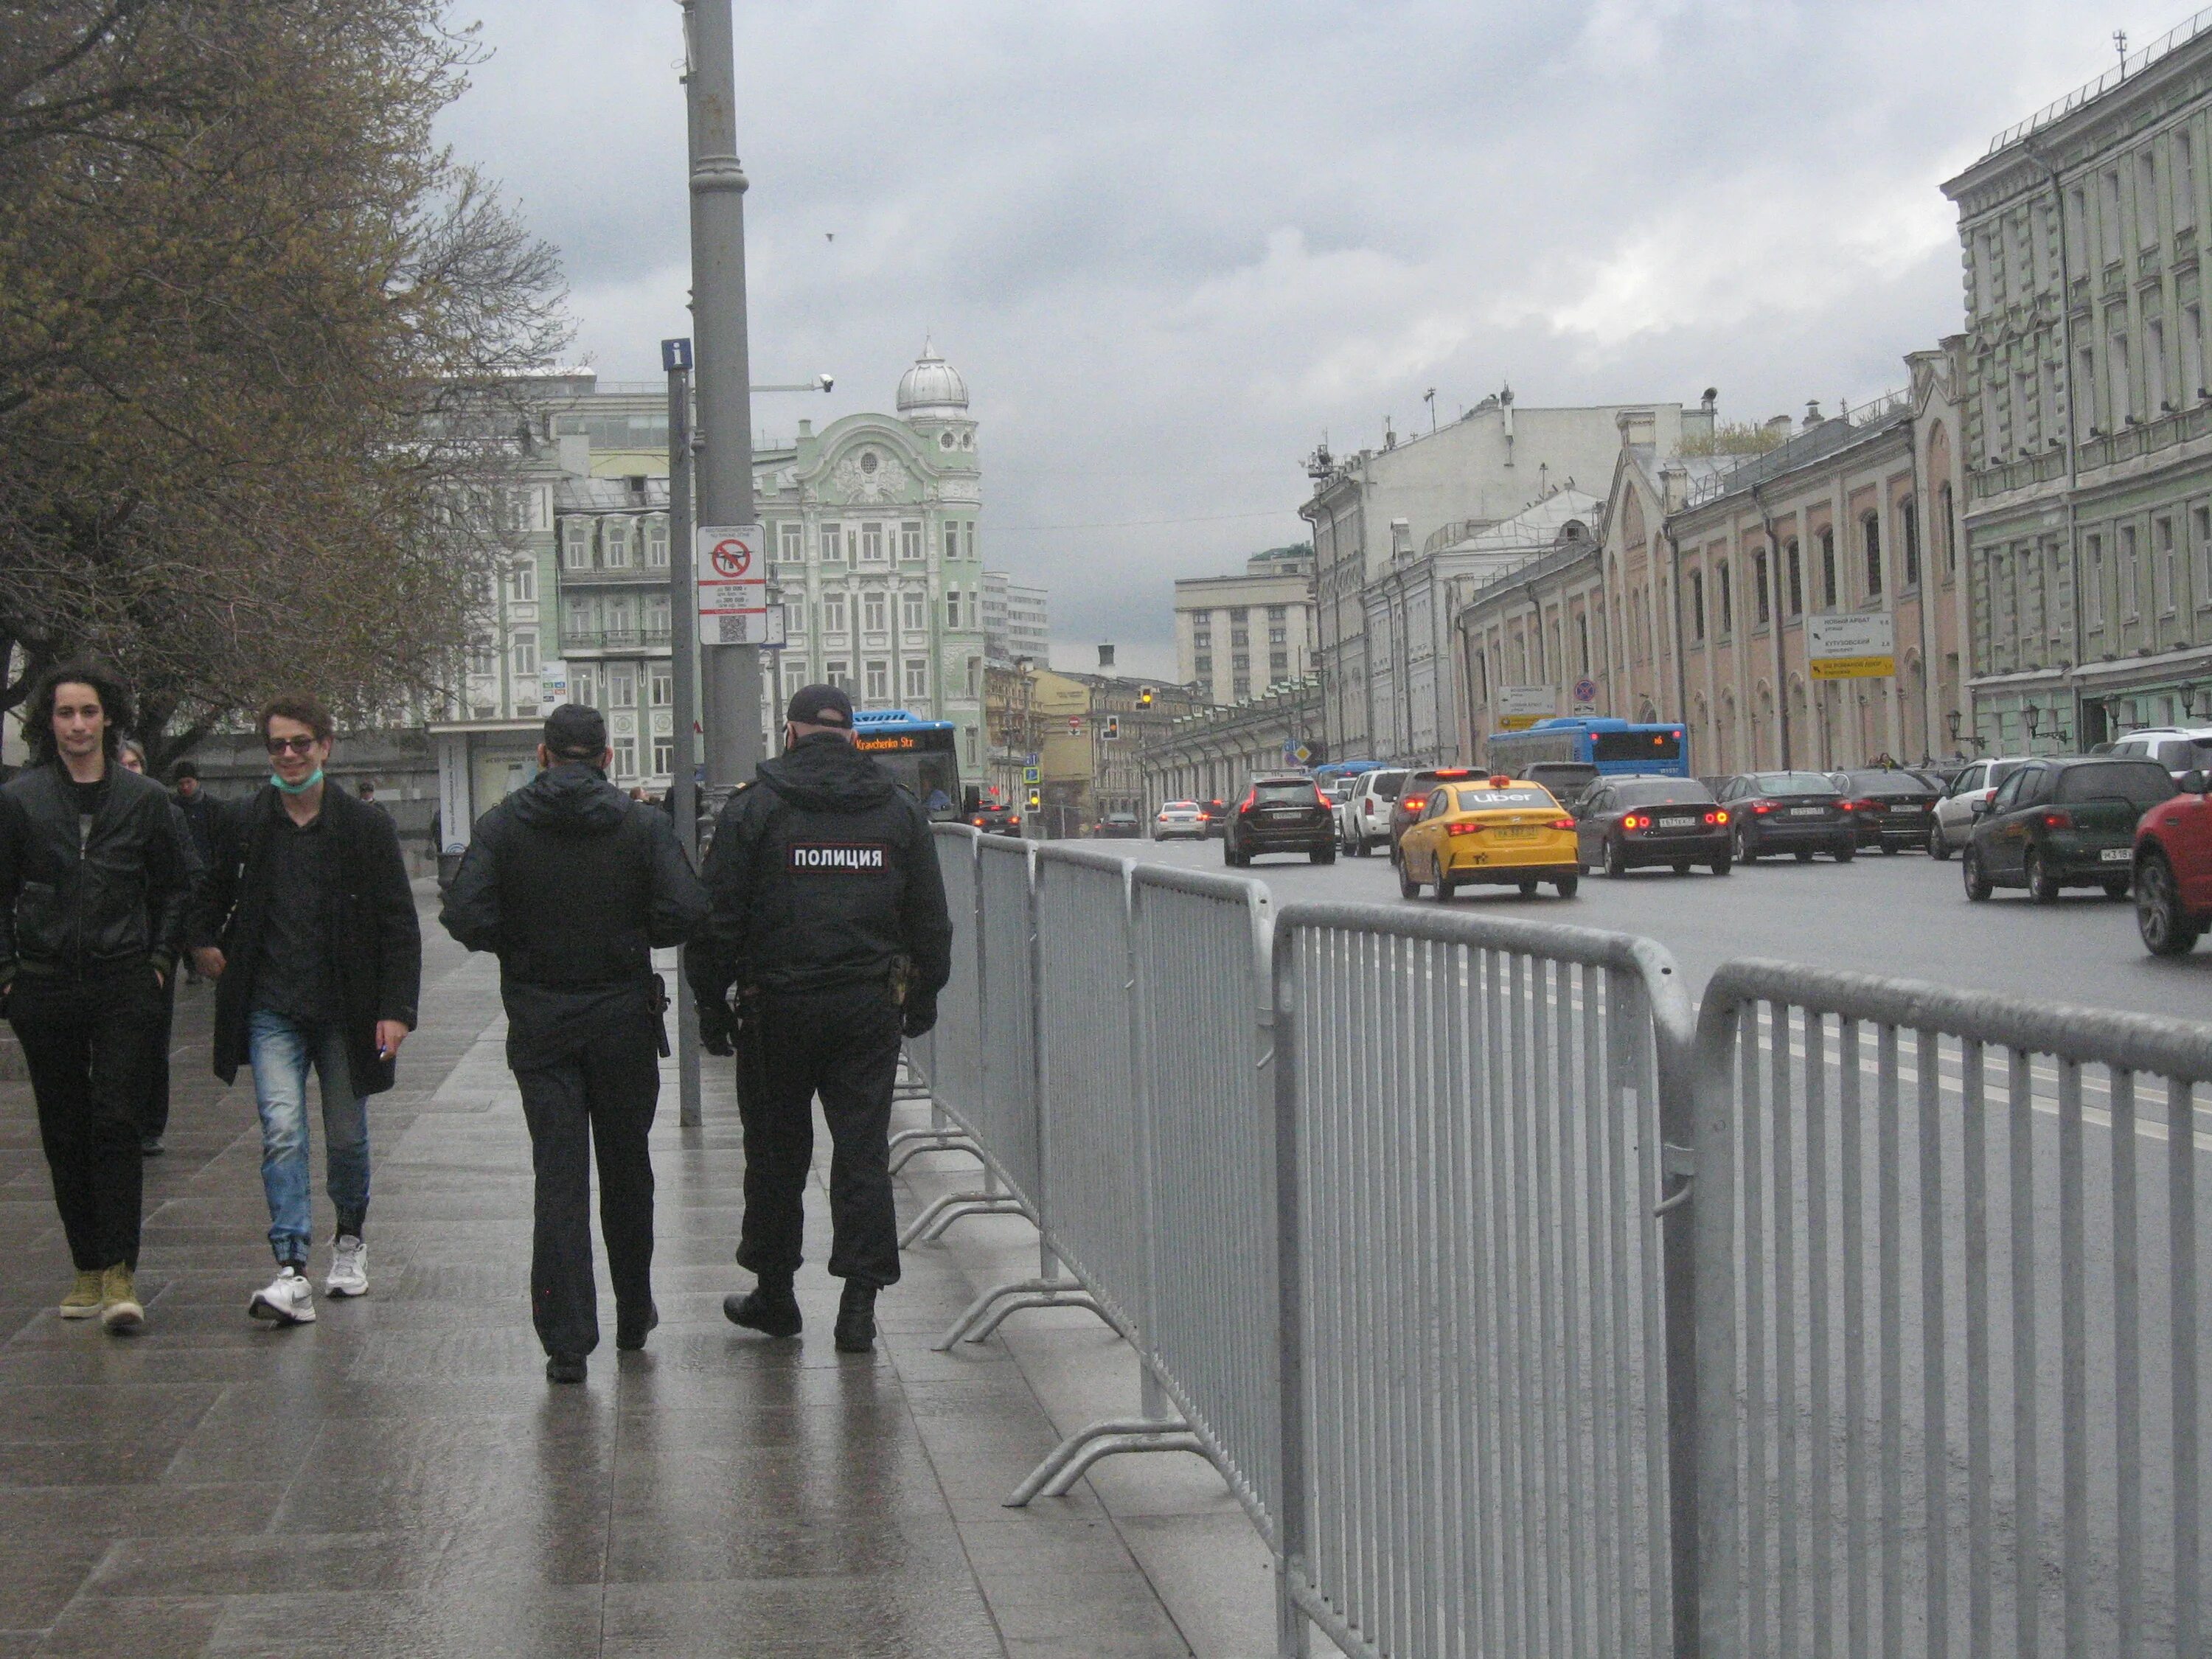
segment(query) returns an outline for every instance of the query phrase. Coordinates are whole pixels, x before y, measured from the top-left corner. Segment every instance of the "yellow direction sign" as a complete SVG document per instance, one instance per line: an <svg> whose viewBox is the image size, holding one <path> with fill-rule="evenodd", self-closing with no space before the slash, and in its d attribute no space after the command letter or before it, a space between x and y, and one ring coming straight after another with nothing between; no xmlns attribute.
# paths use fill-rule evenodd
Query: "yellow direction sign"
<svg viewBox="0 0 2212 1659"><path fill-rule="evenodd" d="M1811 615L1806 618L1808 665L1811 678L1818 681L1895 676L1894 617L1886 612Z"/></svg>

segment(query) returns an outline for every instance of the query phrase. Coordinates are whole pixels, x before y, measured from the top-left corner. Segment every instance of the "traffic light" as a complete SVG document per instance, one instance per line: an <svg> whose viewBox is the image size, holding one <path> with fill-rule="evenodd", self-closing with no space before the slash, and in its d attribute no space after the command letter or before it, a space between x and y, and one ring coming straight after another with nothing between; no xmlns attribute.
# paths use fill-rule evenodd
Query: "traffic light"
<svg viewBox="0 0 2212 1659"><path fill-rule="evenodd" d="M1154 700L1154 689L1148 685L1140 689L1138 702L1139 708L1151 708Z"/></svg>
<svg viewBox="0 0 2212 1659"><path fill-rule="evenodd" d="M1031 811L1036 811L1041 808L1041 791L1033 788L1028 792L1026 806Z"/></svg>
<svg viewBox="0 0 2212 1659"><path fill-rule="evenodd" d="M1105 720L1104 738L1109 741L1118 740L1120 737L1120 724L1118 716L1109 714Z"/></svg>

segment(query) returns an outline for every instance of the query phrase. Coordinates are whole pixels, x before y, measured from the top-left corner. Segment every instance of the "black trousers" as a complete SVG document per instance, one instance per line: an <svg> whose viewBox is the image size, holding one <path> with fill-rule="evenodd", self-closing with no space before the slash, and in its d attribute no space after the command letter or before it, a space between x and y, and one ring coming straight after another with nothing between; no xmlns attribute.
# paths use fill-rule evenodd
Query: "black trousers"
<svg viewBox="0 0 2212 1659"><path fill-rule="evenodd" d="M42 1142L73 1263L79 1271L99 1271L119 1262L136 1266L139 1247L143 1178L139 1140L143 1070L150 1030L160 1020L161 993L151 966L138 962L82 976L49 976L19 969L9 994L8 1012L30 1072Z"/></svg>
<svg viewBox="0 0 2212 1659"><path fill-rule="evenodd" d="M149 1028L143 1066L139 1127L141 1137L159 1137L165 1134L170 1115L171 1067L170 1060L178 983L184 965L181 957L177 968L169 975L162 988L157 1017Z"/></svg>
<svg viewBox="0 0 2212 1659"><path fill-rule="evenodd" d="M642 1307L650 1298L654 1182L648 1143L660 1081L652 1028L641 1022L629 1023L563 1056L514 1067L532 1143L535 1188L532 1302L534 1327L547 1353L588 1354L598 1346L599 1335L591 1233L590 1172L596 1152L600 1191L599 1219L618 1308Z"/></svg>
<svg viewBox="0 0 2212 1659"><path fill-rule="evenodd" d="M744 1211L737 1261L757 1275L794 1273L802 1261L803 1194L813 1154L812 1101L818 1094L834 1145L830 1187L834 1237L828 1266L832 1275L880 1288L900 1279L896 1218L888 1164L888 1132L901 1037L901 1012L887 986L869 982L794 995L765 994L747 1005L746 1029L740 1038L738 1093L745 1153Z"/></svg>

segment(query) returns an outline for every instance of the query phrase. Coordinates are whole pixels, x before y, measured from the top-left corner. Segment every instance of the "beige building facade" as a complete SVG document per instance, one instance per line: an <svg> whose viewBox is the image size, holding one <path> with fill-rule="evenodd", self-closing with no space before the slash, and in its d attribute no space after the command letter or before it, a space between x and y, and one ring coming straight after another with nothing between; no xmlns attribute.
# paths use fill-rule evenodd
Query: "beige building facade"
<svg viewBox="0 0 2212 1659"><path fill-rule="evenodd" d="M1311 550L1291 546L1255 555L1241 575L1180 580L1174 584L1179 680L1203 702L1225 706L1313 672L1316 645Z"/></svg>

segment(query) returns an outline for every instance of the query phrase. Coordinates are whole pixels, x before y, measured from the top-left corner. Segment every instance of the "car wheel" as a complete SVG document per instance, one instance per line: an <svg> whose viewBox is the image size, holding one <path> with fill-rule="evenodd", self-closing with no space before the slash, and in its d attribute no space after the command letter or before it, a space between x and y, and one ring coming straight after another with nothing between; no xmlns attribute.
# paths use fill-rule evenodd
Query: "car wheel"
<svg viewBox="0 0 2212 1659"><path fill-rule="evenodd" d="M2181 956L2193 950L2202 931L2191 925L2182 908L2177 884L2167 860L2160 854L2153 851L2144 856L2134 881L2138 929L2146 948L2155 956Z"/></svg>
<svg viewBox="0 0 2212 1659"><path fill-rule="evenodd" d="M1333 843L1326 847L1314 850L1311 855L1311 861L1316 865L1333 865L1336 856L1336 849Z"/></svg>
<svg viewBox="0 0 2212 1659"><path fill-rule="evenodd" d="M2102 889L2107 898L2114 900L2124 900L2129 896L2130 886L2130 879L2124 878L2111 878L2105 880L2102 884Z"/></svg>
<svg viewBox="0 0 2212 1659"><path fill-rule="evenodd" d="M1810 849L1798 849L1795 854L1796 860L1801 863L1810 863L1814 853ZM1838 855L1839 859L1845 855L1840 853Z"/></svg>
<svg viewBox="0 0 2212 1659"><path fill-rule="evenodd" d="M1886 840L1881 843L1881 851L1886 856L1893 856L1901 850L1897 845Z"/></svg>
<svg viewBox="0 0 2212 1659"><path fill-rule="evenodd" d="M1692 866L1689 862L1676 862L1672 867L1674 873L1679 876L1686 876L1691 873Z"/></svg>
<svg viewBox="0 0 2212 1659"><path fill-rule="evenodd" d="M2053 904L2060 897L2060 887L2057 881L2050 878L2039 854L2031 848L2024 860L2023 873L2032 898L2039 904Z"/></svg>
<svg viewBox="0 0 2212 1659"><path fill-rule="evenodd" d="M1984 872L1980 855L1970 846L1961 856L1961 873L1966 894L1969 900L1977 902L1987 901L1991 896L1994 887Z"/></svg>
<svg viewBox="0 0 2212 1659"><path fill-rule="evenodd" d="M1524 879L1517 884L1519 892L1522 897L1534 897L1540 884L1536 879Z"/></svg>
<svg viewBox="0 0 2212 1659"><path fill-rule="evenodd" d="M1857 848L1855 843L1847 842L1838 848L1832 855L1837 863L1850 863L1855 859ZM1809 861L1811 854L1808 853L1800 855L1803 860Z"/></svg>
<svg viewBox="0 0 2212 1659"><path fill-rule="evenodd" d="M1408 866L1401 861L1398 863L1399 884L1401 897L1410 900L1420 897L1422 884L1413 878Z"/></svg>
<svg viewBox="0 0 2212 1659"><path fill-rule="evenodd" d="M1618 840L1609 839L1606 846L1605 869L1609 878L1620 878L1627 873L1628 867L1623 846Z"/></svg>
<svg viewBox="0 0 2212 1659"><path fill-rule="evenodd" d="M1575 897L1578 890L1579 878L1577 875L1558 878L1553 884L1558 895L1561 899L1571 899Z"/></svg>
<svg viewBox="0 0 2212 1659"><path fill-rule="evenodd" d="M1455 882L1449 872L1440 866L1437 871L1434 886L1434 899L1440 904L1449 904L1453 898L1455 892Z"/></svg>
<svg viewBox="0 0 2212 1659"><path fill-rule="evenodd" d="M1713 860L1710 866L1712 874L1717 877L1726 877L1731 872L1732 860L1729 856L1723 856Z"/></svg>
<svg viewBox="0 0 2212 1659"><path fill-rule="evenodd" d="M1931 823L1927 839L1927 850L1929 856L1938 861L1948 860L1951 851L1940 822Z"/></svg>
<svg viewBox="0 0 2212 1659"><path fill-rule="evenodd" d="M1735 856L1737 860L1747 866L1755 864L1760 855L1750 838L1747 831L1739 828L1735 838Z"/></svg>

